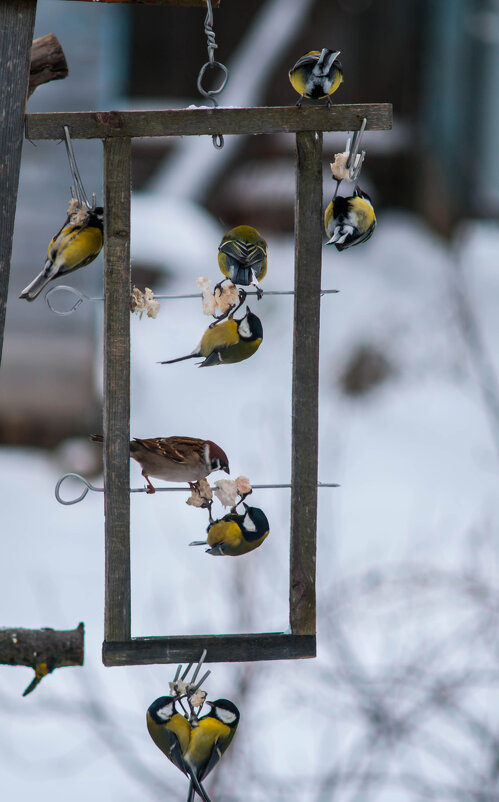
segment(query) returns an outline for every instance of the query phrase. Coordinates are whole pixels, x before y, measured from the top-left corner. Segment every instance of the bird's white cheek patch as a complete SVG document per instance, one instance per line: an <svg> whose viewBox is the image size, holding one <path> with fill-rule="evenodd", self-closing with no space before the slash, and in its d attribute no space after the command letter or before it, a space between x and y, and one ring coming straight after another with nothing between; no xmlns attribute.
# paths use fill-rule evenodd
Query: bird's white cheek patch
<svg viewBox="0 0 499 802"><path fill-rule="evenodd" d="M157 710L157 717L163 720L166 721L170 718L171 718L173 710L171 704Z"/></svg>
<svg viewBox="0 0 499 802"><path fill-rule="evenodd" d="M239 334L243 337L248 338L251 336L251 333L247 318L244 318L241 322L238 327Z"/></svg>
<svg viewBox="0 0 499 802"><path fill-rule="evenodd" d="M216 708L216 715L222 722L226 724L230 724L234 722L236 718L235 714L229 711L220 708Z"/></svg>
<svg viewBox="0 0 499 802"><path fill-rule="evenodd" d="M255 524L248 513L247 512L243 520L243 526L247 531L251 532L255 532L256 530L256 526Z"/></svg>

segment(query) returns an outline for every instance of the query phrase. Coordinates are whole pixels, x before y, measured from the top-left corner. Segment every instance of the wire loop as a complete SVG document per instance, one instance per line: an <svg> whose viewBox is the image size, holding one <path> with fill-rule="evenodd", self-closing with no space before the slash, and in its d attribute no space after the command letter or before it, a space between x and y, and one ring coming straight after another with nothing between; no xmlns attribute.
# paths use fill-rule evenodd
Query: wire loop
<svg viewBox="0 0 499 802"><path fill-rule="evenodd" d="M68 506L76 504L82 501L86 496L89 490L102 493L105 491L105 487L96 487L81 475L76 473L67 473L58 480L55 487L55 496L58 502L63 505ZM66 479L74 479L80 481L85 487L79 496L71 500L63 500L60 494L60 487ZM289 482L282 484L259 484L252 485L252 489L280 489L293 487ZM190 492L190 487L184 485L173 487L156 487L155 492ZM148 489L146 486L139 488L130 488L129 493L147 493ZM334 483L324 483L318 482L317 487L339 487L339 485ZM218 488L212 487L213 492Z"/></svg>
<svg viewBox="0 0 499 802"><path fill-rule="evenodd" d="M103 301L104 297L92 297L68 285L56 285L48 290L45 295L45 301L50 310L55 314L61 316L68 316L77 310L82 303L89 301ZM76 298L72 306L67 309L59 309L53 304L54 299L50 297L57 293L66 293ZM189 293L191 294L173 295L158 294L153 297L159 300L172 300L202 298L202 293ZM295 295L294 291L287 291L269 290L262 294L265 296L276 296ZM321 289L320 293L322 297L327 294L336 294L340 290L332 289ZM254 291L247 291L246 295L258 296L258 292Z"/></svg>

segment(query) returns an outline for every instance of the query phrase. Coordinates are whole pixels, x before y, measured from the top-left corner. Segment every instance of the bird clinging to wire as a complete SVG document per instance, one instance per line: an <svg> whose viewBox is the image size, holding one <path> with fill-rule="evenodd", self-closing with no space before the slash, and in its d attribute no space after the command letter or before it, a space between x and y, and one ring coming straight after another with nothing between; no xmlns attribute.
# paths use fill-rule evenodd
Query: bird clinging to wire
<svg viewBox="0 0 499 802"><path fill-rule="evenodd" d="M183 758L183 754L187 750L191 734L191 726L187 718L176 710L174 697L170 696L158 697L149 707L146 716L147 728L152 739L159 748L177 768L186 773L186 769Z"/></svg>
<svg viewBox="0 0 499 802"><path fill-rule="evenodd" d="M208 545L206 552L215 556L240 556L259 547L269 533L269 523L265 514L261 509L249 506L243 502L245 509L244 515L231 512L218 521L211 522L207 529L208 536L206 541L194 541L189 545Z"/></svg>
<svg viewBox="0 0 499 802"><path fill-rule="evenodd" d="M357 187L351 197L335 196L325 210L324 221L326 234L330 238L326 244L334 244L338 252L366 241L371 237L376 225L376 218L371 200L367 194Z"/></svg>
<svg viewBox="0 0 499 802"><path fill-rule="evenodd" d="M310 51L300 58L288 73L291 84L300 96L296 104L299 108L304 97L313 100L319 100L327 98L328 105L331 105L330 97L338 88L343 80L342 66L338 58L340 51L333 51L323 47L322 51Z"/></svg>
<svg viewBox="0 0 499 802"><path fill-rule="evenodd" d="M267 270L267 244L256 229L247 225L241 225L232 229L225 234L219 246L218 261L221 272L226 277L218 286L229 278L234 284L246 286L255 285L259 298L263 294L257 283L265 277Z"/></svg>
<svg viewBox="0 0 499 802"><path fill-rule="evenodd" d="M19 297L31 302L36 298L49 281L90 264L99 254L103 245L103 207L98 207L91 209L85 207L77 208L71 204L78 204L75 200L70 202L67 218L62 228L53 238L48 246L47 257L43 270L21 293Z"/></svg>
<svg viewBox="0 0 499 802"><path fill-rule="evenodd" d="M197 357L204 357L203 361L198 363L198 367L203 367L243 361L253 355L259 347L263 339L263 329L260 319L247 307L245 317L236 320L233 316L235 310L229 315L228 319L210 325L203 335L199 344L194 351L185 356L161 362L160 364L169 364Z"/></svg>
<svg viewBox="0 0 499 802"><path fill-rule="evenodd" d="M226 699L219 699L213 702L205 702L211 706L210 713L198 719L197 726L193 725L188 747L183 756L186 771L191 779L187 802L193 802L196 791L203 798L205 802L209 802L209 798L203 788L202 781L211 771L218 762L234 737L240 718L239 710L232 702Z"/></svg>
<svg viewBox="0 0 499 802"><path fill-rule="evenodd" d="M204 478L214 471L220 470L230 473L227 455L218 445L211 441L191 437L173 436L145 439L134 438L130 443L130 454L140 465L148 486L146 493L154 493L155 489L150 480L150 476L167 481L178 482L186 482L191 485ZM92 441L103 442L103 435L90 435Z"/></svg>

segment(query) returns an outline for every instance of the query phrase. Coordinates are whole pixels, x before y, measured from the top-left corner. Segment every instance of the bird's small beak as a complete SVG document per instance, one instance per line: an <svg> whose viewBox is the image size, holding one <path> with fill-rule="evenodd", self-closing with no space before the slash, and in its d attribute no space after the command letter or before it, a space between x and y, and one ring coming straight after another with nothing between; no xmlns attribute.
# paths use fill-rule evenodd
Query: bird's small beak
<svg viewBox="0 0 499 802"><path fill-rule="evenodd" d="M230 471L229 466L225 466L223 469L223 471L230 475Z"/></svg>

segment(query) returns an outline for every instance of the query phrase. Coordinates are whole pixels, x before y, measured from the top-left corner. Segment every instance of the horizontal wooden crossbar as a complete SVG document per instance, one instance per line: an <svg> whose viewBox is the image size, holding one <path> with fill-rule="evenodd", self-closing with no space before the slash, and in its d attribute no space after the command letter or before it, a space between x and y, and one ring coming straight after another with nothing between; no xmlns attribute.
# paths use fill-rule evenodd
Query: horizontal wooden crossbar
<svg viewBox="0 0 499 802"><path fill-rule="evenodd" d="M109 666L194 662L198 661L203 650L207 650L206 663L312 658L316 656L316 635L295 635L284 633L259 633L255 634L210 636L206 635L159 637L138 637L124 642L114 641L104 641L102 649L102 658L104 665Z"/></svg>
<svg viewBox="0 0 499 802"><path fill-rule="evenodd" d="M103 3L148 5L161 6L203 7L207 8L205 0L78 0L82 2L96 2ZM212 0L212 8L219 8L221 0ZM76 0L65 0L69 2L72 1L76 2Z"/></svg>
<svg viewBox="0 0 499 802"><path fill-rule="evenodd" d="M81 139L91 138L179 136L190 135L295 133L302 131L347 131L359 129L363 118L367 119L366 130L386 130L392 127L392 105L384 103L320 106L301 108L294 107L208 108L142 111L65 112L30 114L26 115L26 137L31 140L44 139L62 139L65 124L69 127L72 138Z"/></svg>

